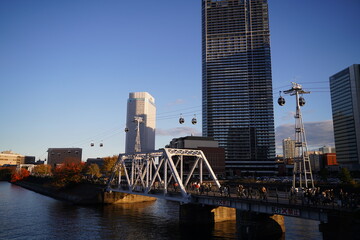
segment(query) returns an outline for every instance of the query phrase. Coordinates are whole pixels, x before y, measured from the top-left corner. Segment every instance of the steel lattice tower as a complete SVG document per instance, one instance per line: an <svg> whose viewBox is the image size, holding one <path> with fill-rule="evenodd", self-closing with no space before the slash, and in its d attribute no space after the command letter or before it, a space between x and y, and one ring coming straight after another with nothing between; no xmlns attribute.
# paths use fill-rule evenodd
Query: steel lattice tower
<svg viewBox="0 0 360 240"><path fill-rule="evenodd" d="M295 155L294 159L293 180L293 188L300 187L310 188L314 188L313 176L312 175L311 166L308 152L305 131L301 111L301 106L305 105L305 101L302 95L304 94L308 94L311 92L304 91L301 85L294 82L292 82L292 88L283 92L286 94L289 94L296 97L296 104L295 125ZM286 102L280 97L278 102L281 106ZM299 185L297 185L297 176L299 181ZM282 105L280 102L281 98L283 100Z"/></svg>
<svg viewBox="0 0 360 240"><path fill-rule="evenodd" d="M133 121L137 123L136 134L135 147L134 152L141 152L141 148L140 135L140 123L144 122L143 121L143 118L138 116L135 116Z"/></svg>

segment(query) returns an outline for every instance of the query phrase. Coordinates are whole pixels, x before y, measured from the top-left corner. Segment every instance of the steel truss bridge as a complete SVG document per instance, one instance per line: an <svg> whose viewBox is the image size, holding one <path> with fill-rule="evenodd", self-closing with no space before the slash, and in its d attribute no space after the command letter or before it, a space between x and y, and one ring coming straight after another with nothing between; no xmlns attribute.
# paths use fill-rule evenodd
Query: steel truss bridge
<svg viewBox="0 0 360 240"><path fill-rule="evenodd" d="M112 191L161 198L187 203L191 202L191 195L189 190L193 181L197 181L201 185L205 177L213 181L218 191L221 186L216 176L204 154L201 150L164 148L157 151L131 154L120 154L113 170L107 186L107 191ZM173 191L169 192L169 188L176 189L181 193L175 195ZM185 172L184 161L188 167Z"/></svg>
<svg viewBox="0 0 360 240"><path fill-rule="evenodd" d="M196 204L217 207L221 206L225 207L234 208L238 210L257 213L263 213L271 215L275 214L315 220L327 223L329 216L339 216L345 214L351 213L352 209L345 209L331 205L325 206L319 205L315 206L305 203L299 199L296 203L289 201L288 193L282 192L270 193L266 200L261 200L257 193L250 196L241 196L233 192L223 193L222 188L216 176L204 154L201 150L164 148L157 151L129 154L120 154L114 167L110 178L107 185L107 192L118 192L158 198L179 202L182 204ZM201 195L199 190L193 188L193 182L200 184L205 183L205 178L207 183L213 182L209 192L205 192Z"/></svg>

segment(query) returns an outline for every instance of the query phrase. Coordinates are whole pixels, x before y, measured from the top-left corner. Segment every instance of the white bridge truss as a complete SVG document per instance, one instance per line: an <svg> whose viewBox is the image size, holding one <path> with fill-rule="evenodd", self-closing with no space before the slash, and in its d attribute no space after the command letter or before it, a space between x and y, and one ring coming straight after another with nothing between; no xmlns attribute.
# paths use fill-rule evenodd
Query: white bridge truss
<svg viewBox="0 0 360 240"><path fill-rule="evenodd" d="M201 150L165 148L157 151L128 154L120 154L111 174L107 187L108 191L122 192L170 199L174 198L174 193L169 194L169 186L176 184L176 188L179 193L175 198L180 201L186 202L189 201L190 194L188 191L190 183L196 179L201 185L205 177L204 170L204 166L208 170L207 175L215 184L217 188L221 187L219 182L209 163L204 154ZM185 158L189 167L187 171L184 170L184 162Z"/></svg>

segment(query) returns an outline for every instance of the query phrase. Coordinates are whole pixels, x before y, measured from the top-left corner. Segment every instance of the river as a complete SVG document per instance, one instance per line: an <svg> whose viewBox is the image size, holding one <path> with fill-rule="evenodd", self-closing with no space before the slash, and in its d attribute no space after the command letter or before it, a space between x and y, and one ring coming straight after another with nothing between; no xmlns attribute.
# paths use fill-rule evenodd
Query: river
<svg viewBox="0 0 360 240"><path fill-rule="evenodd" d="M5 182L0 182L0 240L14 239L18 240L45 239L67 240L72 239L87 240L94 239L141 240L154 239L159 240L174 239L240 239L236 230L235 220L219 223L205 229L201 227L195 233L186 227L180 227L179 222L178 203L161 200L145 203L98 206L94 207L80 206L57 200L48 197ZM312 240L323 239L318 229L319 222L285 217L286 232L282 239L291 240Z"/></svg>

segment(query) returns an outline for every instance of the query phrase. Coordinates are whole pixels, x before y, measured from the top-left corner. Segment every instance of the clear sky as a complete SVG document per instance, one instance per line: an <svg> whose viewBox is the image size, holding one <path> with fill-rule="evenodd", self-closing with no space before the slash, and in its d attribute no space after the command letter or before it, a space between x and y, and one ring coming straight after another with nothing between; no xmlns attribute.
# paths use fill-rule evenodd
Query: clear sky
<svg viewBox="0 0 360 240"><path fill-rule="evenodd" d="M59 1L37 0L0 0L0 151L8 150L42 159L47 157L46 149L54 147L83 147L83 159L117 154L124 151L126 112L126 104L129 92L146 91L155 97L157 109L157 125L156 148L162 147L173 138L192 134L201 136L201 0L163 1L140 0L135 1L65 0ZM281 90L288 90L291 86L290 81L296 81L312 93L305 96L307 103L302 109L310 148L317 148L323 145L333 145L331 105L328 80L331 75L355 63L360 63L360 0L269 0L270 25L275 119L277 147L282 138L293 136L295 101L293 97L285 96L287 103L283 108L275 104ZM189 122L195 113L199 123L194 126ZM185 118L185 125L177 122L181 112ZM89 147L93 140L95 147ZM98 147L102 141L105 147Z"/></svg>

